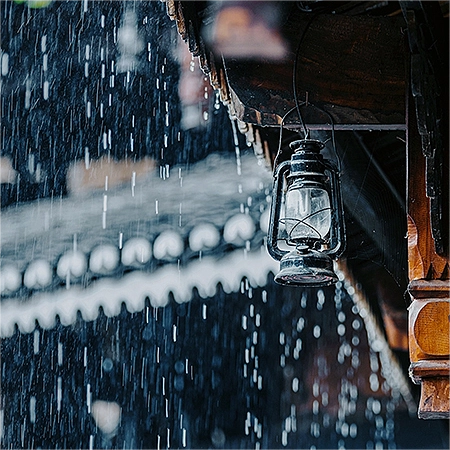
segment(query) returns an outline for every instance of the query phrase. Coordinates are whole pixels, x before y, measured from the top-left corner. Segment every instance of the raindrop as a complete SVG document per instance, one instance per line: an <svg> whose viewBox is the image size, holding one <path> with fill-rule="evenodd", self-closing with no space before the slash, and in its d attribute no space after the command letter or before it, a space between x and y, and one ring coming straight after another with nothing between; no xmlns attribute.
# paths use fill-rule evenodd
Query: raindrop
<svg viewBox="0 0 450 450"><path fill-rule="evenodd" d="M380 414L381 410L381 405L380 401L375 399L372 403L372 409L373 413L377 415Z"/></svg>
<svg viewBox="0 0 450 450"><path fill-rule="evenodd" d="M62 378L60 377L58 377L57 382L57 411L59 412L61 411L62 395Z"/></svg>
<svg viewBox="0 0 450 450"><path fill-rule="evenodd" d="M325 300L325 295L323 291L324 290L319 289L317 292L317 308L319 311L323 309L323 307Z"/></svg>
<svg viewBox="0 0 450 450"><path fill-rule="evenodd" d="M58 365L61 366L62 366L63 362L63 346L61 342L58 342Z"/></svg>
<svg viewBox="0 0 450 450"><path fill-rule="evenodd" d="M36 398L35 396L31 396L30 399L30 423L35 424L36 422Z"/></svg>
<svg viewBox="0 0 450 450"><path fill-rule="evenodd" d="M9 57L8 53L2 53L1 60L1 72L2 76L6 76L8 74L9 68Z"/></svg>
<svg viewBox="0 0 450 450"><path fill-rule="evenodd" d="M34 346L34 354L38 354L39 353L40 345L40 334L39 330L36 329L34 332L34 340L33 338Z"/></svg>
<svg viewBox="0 0 450 450"><path fill-rule="evenodd" d="M48 81L44 81L43 86L43 96L44 100L48 100L49 96L49 83Z"/></svg>
<svg viewBox="0 0 450 450"><path fill-rule="evenodd" d="M321 333L321 329L319 325L315 325L313 329L313 336L318 339L320 337Z"/></svg>

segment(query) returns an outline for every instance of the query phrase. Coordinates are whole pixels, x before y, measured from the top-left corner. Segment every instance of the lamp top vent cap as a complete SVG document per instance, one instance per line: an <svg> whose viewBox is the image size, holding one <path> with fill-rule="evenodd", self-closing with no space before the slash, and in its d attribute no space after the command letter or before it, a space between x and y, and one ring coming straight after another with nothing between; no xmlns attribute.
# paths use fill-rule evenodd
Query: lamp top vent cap
<svg viewBox="0 0 450 450"><path fill-rule="evenodd" d="M290 143L289 146L294 152L307 151L319 152L325 147L324 143L318 140L310 139L302 139L300 140L296 140Z"/></svg>

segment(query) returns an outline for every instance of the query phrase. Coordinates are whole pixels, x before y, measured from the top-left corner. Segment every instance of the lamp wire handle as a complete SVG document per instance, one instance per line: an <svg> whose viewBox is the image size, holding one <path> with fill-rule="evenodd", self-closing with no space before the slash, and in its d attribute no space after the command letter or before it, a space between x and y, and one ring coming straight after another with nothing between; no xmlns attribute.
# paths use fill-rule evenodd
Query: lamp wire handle
<svg viewBox="0 0 450 450"><path fill-rule="evenodd" d="M345 223L343 215L343 207L340 189L339 171L337 165L329 160L323 163L330 174L334 193L333 198L333 208L336 212L337 216L332 216L332 220L336 222L334 227L336 234L333 239L335 243L333 247L326 252L331 256L337 258L342 254L346 246L345 227Z"/></svg>
<svg viewBox="0 0 450 450"><path fill-rule="evenodd" d="M272 198L269 226L267 246L269 253L274 259L279 260L289 252L281 250L278 246L279 214L280 212L276 205L281 202L284 173L291 167L291 161L284 161L277 166L274 171Z"/></svg>
<svg viewBox="0 0 450 450"><path fill-rule="evenodd" d="M289 110L282 118L280 125L279 142L276 156L274 160L273 167L274 173L279 163L279 159L282 153L283 153L282 146L282 139L283 127L285 119L294 111L298 108L295 106Z"/></svg>

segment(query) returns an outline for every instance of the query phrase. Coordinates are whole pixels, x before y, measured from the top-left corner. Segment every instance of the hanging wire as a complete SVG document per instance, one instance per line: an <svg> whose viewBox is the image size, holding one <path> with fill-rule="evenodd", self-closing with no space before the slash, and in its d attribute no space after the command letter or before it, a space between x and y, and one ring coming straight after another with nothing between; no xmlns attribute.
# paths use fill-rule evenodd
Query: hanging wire
<svg viewBox="0 0 450 450"><path fill-rule="evenodd" d="M295 106L289 110L283 117L280 124L279 142L276 156L274 160L273 166L274 170L275 170L278 165L279 161L278 161L282 153L282 139L283 127L285 119L294 111L298 108Z"/></svg>
<svg viewBox="0 0 450 450"><path fill-rule="evenodd" d="M331 137L333 149L336 158L338 171L341 172L341 162L337 152L335 136L335 126L333 118L329 112L313 104L307 100L300 103L298 98L297 77L297 69L301 45L310 26L319 14L316 14L310 18L304 29L297 46L294 62L292 82L293 82L293 90L295 105L300 123L304 131L304 138L308 140L309 134L309 130L304 121L300 110L301 106L310 106L317 109L327 115L331 124Z"/></svg>
<svg viewBox="0 0 450 450"><path fill-rule="evenodd" d="M309 131L306 126L304 122L303 117L301 113L300 107L308 103L304 102L306 101L299 102L297 90L297 81L296 77L300 48L309 27L318 14L311 17L302 33L302 34L298 43L294 60L293 75L293 91L295 106L292 108L284 115L280 124L280 128L279 143L277 153L273 165L273 169L275 170L279 162L279 159L283 151L282 148L282 133L285 119L296 109L298 117L303 129L305 140L309 135Z"/></svg>
<svg viewBox="0 0 450 450"><path fill-rule="evenodd" d="M336 158L338 171L341 172L341 162L336 148L335 129L334 119L329 112L308 101L308 93L306 93L306 100L300 102L298 97L297 78L297 71L301 45L310 26L319 14L315 13L308 21L300 37L297 47L294 60L292 80L293 86L293 91L295 106L288 111L283 117L280 124L280 130L278 148L276 156L273 165L274 171L278 165L280 157L283 152L282 147L282 136L284 123L287 117L295 110L297 111L297 115L302 128L303 129L304 139L308 139L310 132L306 125L301 112L301 106L310 106L317 109L325 114L328 118L331 124L331 139L334 153Z"/></svg>
<svg viewBox="0 0 450 450"><path fill-rule="evenodd" d="M309 28L318 15L317 13L310 18L303 31L297 46L295 57L294 59L293 74L292 80L293 84L293 89L294 99L298 115L298 117L304 131L305 139L307 139L309 135L309 131L304 123L302 115L300 109L300 104L298 99L297 84L297 68L300 52L301 45L304 39Z"/></svg>
<svg viewBox="0 0 450 450"><path fill-rule="evenodd" d="M294 60L292 81L293 85L293 93L295 106L292 108L284 115L280 124L280 132L278 149L273 165L274 171L279 163L279 159L282 153L282 132L285 119L295 110L297 111L298 118L303 129L304 139L308 139L309 135L309 130L306 126L301 113L301 106L308 105L308 100L300 102L298 98L297 83L297 69L301 45L311 24L319 14L315 13L308 21L300 37L297 47ZM334 124L332 121L333 131L333 146L335 142L334 137Z"/></svg>

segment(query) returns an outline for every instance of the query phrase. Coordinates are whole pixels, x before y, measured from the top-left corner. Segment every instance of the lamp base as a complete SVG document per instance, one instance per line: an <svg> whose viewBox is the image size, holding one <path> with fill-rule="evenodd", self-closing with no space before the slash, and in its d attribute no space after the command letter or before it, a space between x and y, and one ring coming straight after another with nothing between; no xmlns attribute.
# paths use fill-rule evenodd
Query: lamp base
<svg viewBox="0 0 450 450"><path fill-rule="evenodd" d="M275 282L282 285L302 287L324 287L334 284L339 280L333 269L333 264L331 259L327 254L309 249L305 251L294 250L285 255L281 260L280 265L280 271L275 277Z"/></svg>

